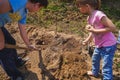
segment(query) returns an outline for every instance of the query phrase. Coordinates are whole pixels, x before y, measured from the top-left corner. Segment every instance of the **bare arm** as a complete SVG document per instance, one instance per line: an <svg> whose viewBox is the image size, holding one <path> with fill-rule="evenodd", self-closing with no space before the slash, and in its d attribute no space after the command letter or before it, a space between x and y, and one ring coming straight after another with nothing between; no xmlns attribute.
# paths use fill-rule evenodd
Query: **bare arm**
<svg viewBox="0 0 120 80"><path fill-rule="evenodd" d="M101 20L101 23L106 27L102 29L96 29L92 27L91 27L88 29L87 30L91 32L98 33L102 33L111 32L115 30L116 28L114 24L112 22L108 17L104 16Z"/></svg>
<svg viewBox="0 0 120 80"><path fill-rule="evenodd" d="M0 27L0 50L2 50L4 48L5 44L4 35Z"/></svg>
<svg viewBox="0 0 120 80"><path fill-rule="evenodd" d="M103 29L103 32L110 32L115 31L116 27L115 26L112 22L108 17L104 17L101 19L101 23L106 27L104 31Z"/></svg>
<svg viewBox="0 0 120 80"><path fill-rule="evenodd" d="M8 12L12 9L9 3L9 0L0 0L0 13L4 13Z"/></svg>
<svg viewBox="0 0 120 80"><path fill-rule="evenodd" d="M25 25L18 23L19 28L20 30L20 34L23 40L28 47L30 44L27 34L26 30L25 29Z"/></svg>
<svg viewBox="0 0 120 80"><path fill-rule="evenodd" d="M92 36L92 33L90 32L88 37L87 37L85 41L87 41L87 42L91 40Z"/></svg>
<svg viewBox="0 0 120 80"><path fill-rule="evenodd" d="M88 37L83 41L83 45L85 45L89 42L91 41L92 37L92 33L90 32Z"/></svg>
<svg viewBox="0 0 120 80"><path fill-rule="evenodd" d="M19 28L20 30L20 34L23 40L29 49L36 50L38 50L35 46L31 45L28 38L27 33L25 29L25 25L18 23Z"/></svg>

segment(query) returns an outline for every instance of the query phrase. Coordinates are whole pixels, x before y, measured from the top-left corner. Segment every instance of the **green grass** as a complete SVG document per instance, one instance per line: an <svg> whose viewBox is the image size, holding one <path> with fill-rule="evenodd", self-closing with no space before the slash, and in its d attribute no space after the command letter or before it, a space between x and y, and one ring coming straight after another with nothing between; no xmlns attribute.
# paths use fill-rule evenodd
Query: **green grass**
<svg viewBox="0 0 120 80"><path fill-rule="evenodd" d="M113 8L109 6L111 5L107 6L109 5L104 5L103 3L102 7L102 11L104 11L107 16L111 19L116 26L116 27L120 29L120 9L119 8L115 8L113 6ZM115 4L114 3L114 5L115 5Z"/></svg>
<svg viewBox="0 0 120 80"><path fill-rule="evenodd" d="M120 29L120 20L119 20L115 22L116 27Z"/></svg>
<svg viewBox="0 0 120 80"><path fill-rule="evenodd" d="M120 61L117 65L117 68L120 68Z"/></svg>
<svg viewBox="0 0 120 80"><path fill-rule="evenodd" d="M45 27L46 28L52 27L49 25L54 25L60 23L58 24L66 23L61 26L62 25L55 25L58 26L58 30L56 31L60 32L64 32L67 31L71 33L76 34L83 35L82 31L83 33L84 31L84 27L86 24L86 16L83 15L79 13L78 7L77 9L76 6L74 3L68 3L57 0L49 0L49 4L47 8L45 9L40 10L37 14L38 15L30 15L27 20L27 23L33 24ZM117 27L118 28L120 29L120 9L114 8L111 9L110 5L102 4L102 11L105 12L105 13L113 22ZM68 25L70 27L68 27L64 25ZM79 18L76 17L80 16L79 17Z"/></svg>

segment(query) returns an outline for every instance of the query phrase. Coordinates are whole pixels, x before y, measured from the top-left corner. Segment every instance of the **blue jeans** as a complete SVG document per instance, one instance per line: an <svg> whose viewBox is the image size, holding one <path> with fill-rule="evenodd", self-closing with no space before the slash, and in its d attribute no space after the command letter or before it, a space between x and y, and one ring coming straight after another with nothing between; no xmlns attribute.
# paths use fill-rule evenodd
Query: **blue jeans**
<svg viewBox="0 0 120 80"><path fill-rule="evenodd" d="M99 74L100 68L100 60L102 59L103 60L102 63L102 70L103 80L113 80L113 74L112 70L113 60L114 54L116 50L116 43L115 45L106 47L99 48L95 48L92 58L92 73L96 76L100 75Z"/></svg>

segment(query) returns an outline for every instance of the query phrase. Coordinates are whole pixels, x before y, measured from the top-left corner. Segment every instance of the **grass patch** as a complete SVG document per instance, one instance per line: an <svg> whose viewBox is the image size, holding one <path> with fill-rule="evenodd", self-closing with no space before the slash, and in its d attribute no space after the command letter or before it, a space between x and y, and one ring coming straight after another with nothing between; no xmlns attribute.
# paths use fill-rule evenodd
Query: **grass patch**
<svg viewBox="0 0 120 80"><path fill-rule="evenodd" d="M58 24L55 26L59 26L57 30L59 32L71 33L76 34L83 35L83 31L85 34L84 26L85 28L86 22L86 16L81 14L79 11L79 10L74 3L75 2L71 3L68 3L57 0L49 0L49 4L47 8L45 9L40 10L37 14L29 15L28 20L27 18L27 23L38 25L42 27L48 28L53 26L49 26L52 25ZM104 11L107 16L110 17L111 20L112 18L113 24L114 22L117 27L118 28L120 29L120 9L112 8L111 9L110 5L108 5L102 4L102 11ZM62 24L63 23L65 24Z"/></svg>
<svg viewBox="0 0 120 80"><path fill-rule="evenodd" d="M116 8L113 8L107 5L104 5L103 3L102 8L101 10L105 12L109 18L110 17L112 19L113 19L117 20L120 19L120 10Z"/></svg>
<svg viewBox="0 0 120 80"><path fill-rule="evenodd" d="M120 61L117 65L118 68L120 68Z"/></svg>
<svg viewBox="0 0 120 80"><path fill-rule="evenodd" d="M120 29L120 20L118 21L115 22L116 27Z"/></svg>

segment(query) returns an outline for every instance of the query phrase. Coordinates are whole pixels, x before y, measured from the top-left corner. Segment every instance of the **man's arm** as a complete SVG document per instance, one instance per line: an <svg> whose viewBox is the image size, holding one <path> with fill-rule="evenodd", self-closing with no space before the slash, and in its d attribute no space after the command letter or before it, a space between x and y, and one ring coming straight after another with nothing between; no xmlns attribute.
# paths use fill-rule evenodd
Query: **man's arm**
<svg viewBox="0 0 120 80"><path fill-rule="evenodd" d="M2 50L4 48L5 44L4 35L0 27L0 50Z"/></svg>
<svg viewBox="0 0 120 80"><path fill-rule="evenodd" d="M19 28L20 30L20 34L23 40L28 47L30 44L27 34L26 30L25 29L25 25L23 24L18 23Z"/></svg>
<svg viewBox="0 0 120 80"><path fill-rule="evenodd" d="M38 50L35 46L31 45L28 38L27 33L25 29L25 25L18 23L18 24L20 31L21 36L23 40L29 49L36 50Z"/></svg>
<svg viewBox="0 0 120 80"><path fill-rule="evenodd" d="M8 12L12 10L12 9L9 3L9 0L0 0L0 14Z"/></svg>

